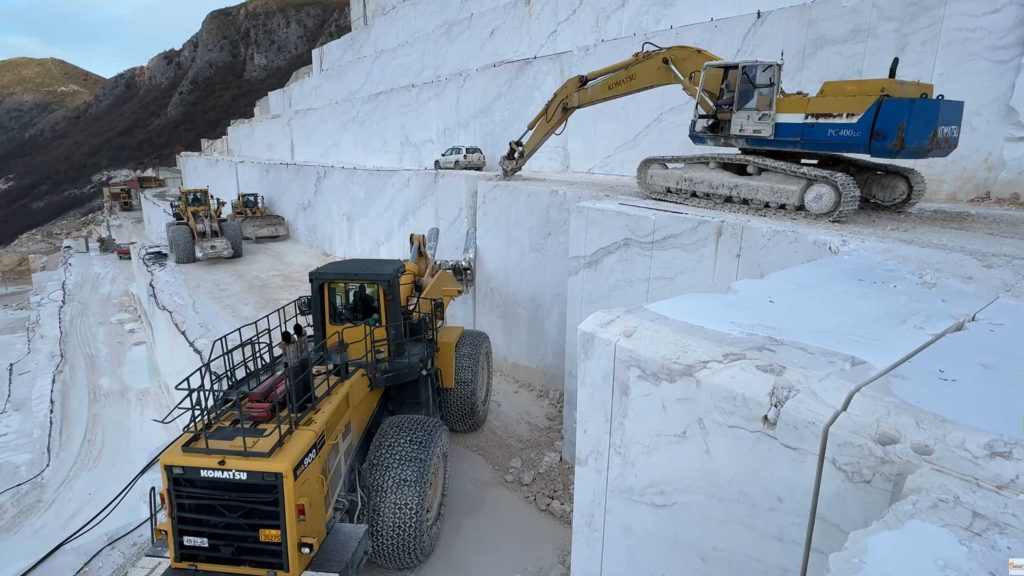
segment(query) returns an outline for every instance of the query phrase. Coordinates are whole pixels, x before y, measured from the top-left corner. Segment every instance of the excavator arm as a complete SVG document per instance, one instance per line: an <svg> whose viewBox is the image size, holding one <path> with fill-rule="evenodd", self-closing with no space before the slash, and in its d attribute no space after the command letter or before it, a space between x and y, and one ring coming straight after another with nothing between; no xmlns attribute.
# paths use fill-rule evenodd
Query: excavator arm
<svg viewBox="0 0 1024 576"><path fill-rule="evenodd" d="M543 144L562 127L576 110L670 84L679 84L690 97L697 99L700 73L705 63L722 59L709 52L691 46L675 46L638 52L628 59L583 75L576 76L565 82L527 126L526 130L516 141L510 142L509 150L499 161L504 176L508 177L518 172ZM708 114L713 110L713 103L705 96L698 100L698 105Z"/></svg>

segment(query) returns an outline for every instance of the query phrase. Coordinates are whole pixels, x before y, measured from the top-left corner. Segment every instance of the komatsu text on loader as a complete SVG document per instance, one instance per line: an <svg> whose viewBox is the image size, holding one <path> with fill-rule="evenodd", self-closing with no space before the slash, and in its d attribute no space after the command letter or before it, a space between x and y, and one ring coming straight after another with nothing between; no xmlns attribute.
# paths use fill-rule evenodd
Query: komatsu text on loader
<svg viewBox="0 0 1024 576"><path fill-rule="evenodd" d="M243 239L239 223L228 220L222 216L224 202L212 198L208 189L189 189L181 188L178 200L171 203L171 212L175 219L167 223L166 228L169 249L174 262L178 264L194 263L196 259L203 260L215 258L240 258L243 253Z"/></svg>
<svg viewBox="0 0 1024 576"><path fill-rule="evenodd" d="M240 223L243 238L254 240L265 238L277 238L289 234L285 219L281 216L270 214L266 206L263 196L253 193L240 193L232 202L231 220Z"/></svg>
<svg viewBox="0 0 1024 576"><path fill-rule="evenodd" d="M689 46L651 47L632 58L566 81L531 122L499 162L506 178L519 171L544 142L564 125L573 111L661 86L677 84L696 102L688 137L695 144L739 149L739 154L714 153L702 155L654 157L643 160L637 170L638 184L647 197L712 208L760 213L775 210L797 211L833 221L842 219L864 203L887 209L911 207L925 195L925 183L919 171L902 166L873 162L840 154L856 154L889 159L911 160L946 157L958 146L964 103L933 94L932 84L895 79L898 60L894 58L887 78L826 81L814 97L802 92L787 92L781 89L782 62L771 61L725 61L705 50Z"/></svg>
<svg viewBox="0 0 1024 576"><path fill-rule="evenodd" d="M449 433L478 430L487 418L491 386L491 346L487 334L446 323L448 306L471 282L473 236L467 238L467 258L458 262L435 262L436 228L427 236L411 235L411 256L406 260L351 259L323 265L309 273L311 293L217 340L209 360L176 387L183 399L161 422L184 419L184 432L159 458L163 487L150 495L152 518L151 530L172 564L164 575L226 574L296 576L304 573L356 575L367 558L388 569L407 569L422 563L432 552L441 531L449 482ZM298 356L277 353L282 332L299 323L313 332Z"/></svg>

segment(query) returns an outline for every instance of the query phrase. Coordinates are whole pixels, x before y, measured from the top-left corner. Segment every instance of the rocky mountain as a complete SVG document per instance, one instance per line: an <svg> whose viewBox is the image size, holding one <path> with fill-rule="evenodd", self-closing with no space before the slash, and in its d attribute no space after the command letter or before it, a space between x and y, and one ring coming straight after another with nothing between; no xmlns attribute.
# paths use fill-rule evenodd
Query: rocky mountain
<svg viewBox="0 0 1024 576"><path fill-rule="evenodd" d="M101 77L62 60L51 58L14 58L0 61L0 144L35 132L37 126L47 126L58 122L65 112L91 100L105 80Z"/></svg>
<svg viewBox="0 0 1024 576"><path fill-rule="evenodd" d="M282 87L296 70L311 63L311 50L350 31L347 0L250 0L239 5L214 11L206 17L200 30L181 47L158 54L144 66L129 69L95 86L92 93L61 113L55 120L35 122L30 129L22 124L9 137L0 138L0 178L8 177L8 185L0 190L0 245L10 241L17 235L97 198L97 188L89 176L107 169L173 165L175 152L198 148L200 138L221 137L230 119L251 116L254 103L269 91Z"/></svg>

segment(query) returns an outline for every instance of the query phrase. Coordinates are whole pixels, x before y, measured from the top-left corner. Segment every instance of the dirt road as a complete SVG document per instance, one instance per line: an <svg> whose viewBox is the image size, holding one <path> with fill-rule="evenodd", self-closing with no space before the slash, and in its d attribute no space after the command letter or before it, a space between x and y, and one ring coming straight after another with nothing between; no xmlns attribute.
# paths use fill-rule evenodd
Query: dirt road
<svg viewBox="0 0 1024 576"><path fill-rule="evenodd" d="M173 427L156 424L150 419L170 407L170 396L154 370L129 292L131 271L129 263L118 261L113 255L80 254L73 257L61 330L61 346L65 358L54 382L50 464L37 479L0 497L0 559L0 574L17 575L101 508L127 481L175 435ZM102 525L56 554L34 573L39 574L73 574L110 534L119 534L145 516L145 491L142 483Z"/></svg>

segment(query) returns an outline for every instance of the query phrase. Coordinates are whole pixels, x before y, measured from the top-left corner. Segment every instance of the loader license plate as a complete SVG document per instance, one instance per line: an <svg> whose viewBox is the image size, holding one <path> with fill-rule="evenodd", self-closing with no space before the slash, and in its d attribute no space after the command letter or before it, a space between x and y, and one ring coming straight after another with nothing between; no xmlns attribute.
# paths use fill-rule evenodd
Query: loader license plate
<svg viewBox="0 0 1024 576"><path fill-rule="evenodd" d="M262 542L277 543L281 543L281 531L278 529L260 529L259 534L259 540Z"/></svg>
<svg viewBox="0 0 1024 576"><path fill-rule="evenodd" d="M208 539L203 537L183 536L183 543L187 546L208 548L209 546Z"/></svg>

